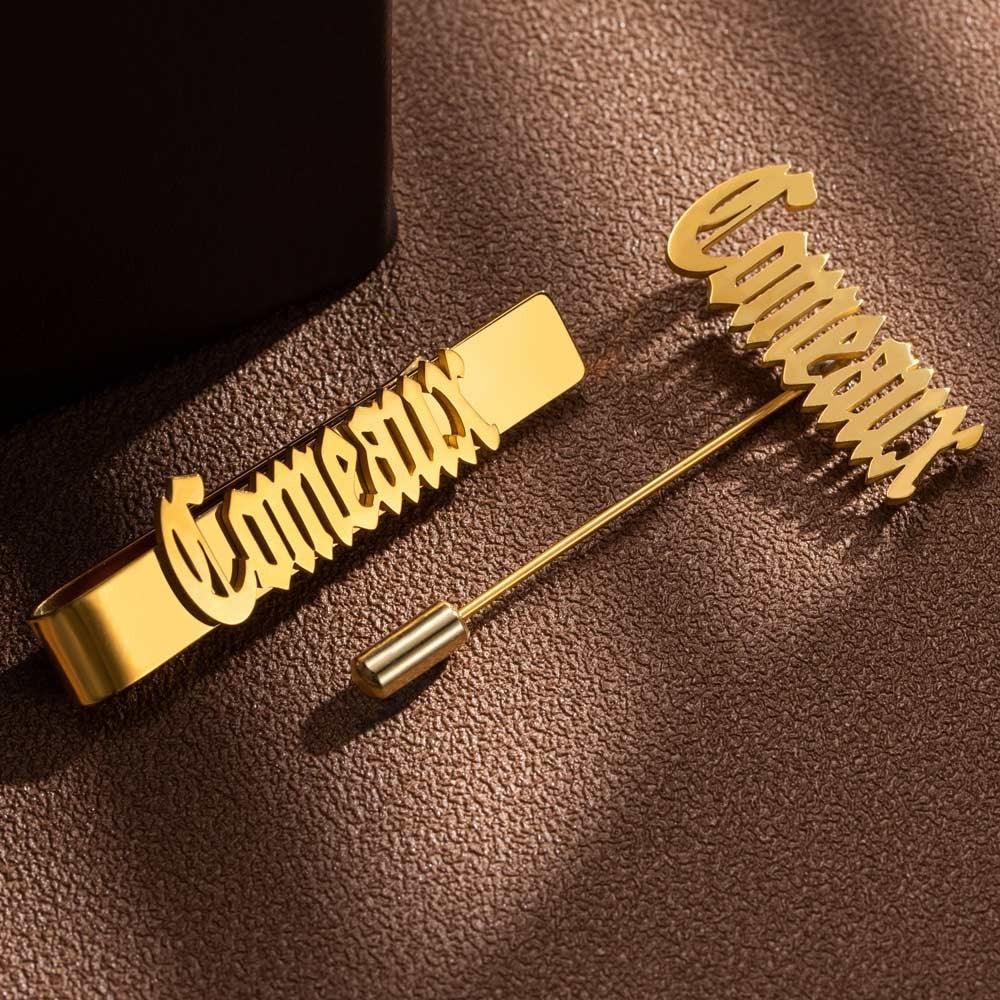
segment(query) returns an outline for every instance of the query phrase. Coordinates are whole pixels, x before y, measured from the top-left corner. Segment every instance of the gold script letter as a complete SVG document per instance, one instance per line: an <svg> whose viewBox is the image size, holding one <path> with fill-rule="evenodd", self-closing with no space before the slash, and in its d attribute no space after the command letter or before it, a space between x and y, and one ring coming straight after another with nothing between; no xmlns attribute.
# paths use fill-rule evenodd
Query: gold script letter
<svg viewBox="0 0 1000 1000"><path fill-rule="evenodd" d="M200 475L172 477L161 500L157 525L158 549L168 580L174 584L174 590L191 613L208 624L237 624L245 620L252 611L256 598L254 581L246 579L241 561L234 560L232 578L220 565L193 518L190 508L201 504L204 498L204 488Z"/></svg>
<svg viewBox="0 0 1000 1000"><path fill-rule="evenodd" d="M748 171L721 183L701 197L685 211L674 227L669 238L667 252L669 262L677 272L688 277L706 276L732 263L735 258L728 256L710 256L705 251L769 204L783 196L789 211L802 211L815 203L817 194L811 173L791 174L790 164L776 164Z"/></svg>

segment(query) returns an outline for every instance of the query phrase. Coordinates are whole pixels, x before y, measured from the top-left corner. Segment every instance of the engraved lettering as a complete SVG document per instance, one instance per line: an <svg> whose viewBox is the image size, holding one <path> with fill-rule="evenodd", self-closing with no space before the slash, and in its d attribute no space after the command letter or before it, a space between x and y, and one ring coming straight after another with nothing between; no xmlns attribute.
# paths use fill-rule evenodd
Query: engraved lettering
<svg viewBox="0 0 1000 1000"><path fill-rule="evenodd" d="M708 255L705 251L781 196L790 211L800 211L812 206L818 198L811 173L791 174L790 164L779 164L748 171L721 183L700 198L684 212L674 227L668 241L668 258L674 269L688 277L704 277L733 263L734 257Z"/></svg>
<svg viewBox="0 0 1000 1000"><path fill-rule="evenodd" d="M297 571L315 572L318 560L331 558L337 545L351 545L355 532L374 528L383 509L399 514L405 501L417 502L422 486L437 488L442 474L457 476L462 463L475 464L480 449L496 449L500 433L475 410L461 392L462 360L454 351L443 351L434 362L420 361L391 386L381 389L373 402L360 405L338 426L324 428L313 440L295 448L255 474L247 485L229 490L215 513L228 550L223 558L207 542L189 508L202 502L203 491L199 477L173 478L161 503L158 530L158 553L170 583L186 607L205 622L234 624L247 618L258 596L272 588L288 589Z"/></svg>
<svg viewBox="0 0 1000 1000"><path fill-rule="evenodd" d="M227 568L209 546L191 513L191 507L201 504L204 498L204 488L200 475L191 475L172 478L160 503L157 525L157 550L168 580L190 612L208 623L238 624L248 617L254 605L256 595L252 581L247 581L243 564L229 556L232 567Z"/></svg>
<svg viewBox="0 0 1000 1000"><path fill-rule="evenodd" d="M886 492L886 500L899 503L913 495L915 482L936 456L951 448L966 452L977 444L983 434L983 424L962 428L966 407L942 408L949 390L930 387L933 371L914 359L910 345L888 338L872 348L885 317L863 314L857 287L842 287L843 271L827 270L828 256L808 254L806 232L779 231L738 255L708 255L705 251L763 208L783 196L787 207L794 211L813 205L817 195L810 174L790 174L787 164L747 172L722 183L697 200L680 218L668 241L668 259L678 273L708 278L710 308L733 310L730 326L747 332L746 346L763 347L763 363L780 366L783 387L808 391L802 407L818 413L818 426L837 429L835 444L852 449L851 463L866 464L868 482L895 475ZM893 445L927 419L936 422L931 434L903 455Z"/></svg>

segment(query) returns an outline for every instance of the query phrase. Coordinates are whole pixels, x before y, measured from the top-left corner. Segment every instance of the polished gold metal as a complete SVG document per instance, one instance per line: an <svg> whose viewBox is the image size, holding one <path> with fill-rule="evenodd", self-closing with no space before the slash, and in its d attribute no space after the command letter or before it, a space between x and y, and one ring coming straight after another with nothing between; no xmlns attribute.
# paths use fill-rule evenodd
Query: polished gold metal
<svg viewBox="0 0 1000 1000"><path fill-rule="evenodd" d="M928 386L934 371L915 360L910 345L887 337L870 350L886 317L863 314L857 287L841 287L844 272L826 270L828 256L807 253L808 233L782 230L738 255L708 254L708 250L771 203L782 199L790 211L802 211L815 203L817 195L812 173L791 173L787 163L747 171L716 186L684 212L668 238L668 261L679 274L708 279L710 309L735 310L729 324L736 330L748 330L746 345L764 348L763 364L781 367L781 382L786 389L805 390L803 409L818 412L818 426L839 429L834 439L836 446L852 448L850 463L867 465L867 483L893 476L884 496L889 503L901 503L913 496L916 483L936 456L952 448L964 452L974 448L983 435L983 423L962 428L967 406L944 407L950 389Z"/></svg>
<svg viewBox="0 0 1000 1000"><path fill-rule="evenodd" d="M870 351L885 317L863 314L857 287L842 287L843 272L826 270L827 255L808 255L806 232L779 232L738 255L707 254L708 249L779 198L790 211L802 211L816 202L817 194L811 173L792 174L787 163L745 172L713 188L681 215L668 240L668 261L682 275L708 278L710 308L734 310L731 327L748 330L747 345L764 346L763 363L781 366L782 393L620 501L602 511L459 609L457 616L463 623L570 549L792 401L800 398L806 411L819 411L818 426L839 428L834 444L852 447L851 463L866 463L869 482L895 475L885 494L889 503L900 503L912 497L916 482L936 456L951 448L967 452L982 439L983 424L962 428L966 406L943 407L950 390L928 387L934 371L916 362L910 345L887 337ZM444 646L411 641L411 629L420 635L431 609L358 658L352 676L361 689L377 698L388 696L444 658ZM370 683L362 667L373 658L393 683L380 688ZM923 423L924 437L912 433Z"/></svg>
<svg viewBox="0 0 1000 1000"><path fill-rule="evenodd" d="M802 392L793 390L781 393L622 499L604 509L456 611L451 604L440 602L425 611L355 659L352 671L353 682L365 693L380 699L390 696L440 662L466 642L469 636L466 623L514 587L539 572L557 558L673 481L799 397Z"/></svg>
<svg viewBox="0 0 1000 1000"><path fill-rule="evenodd" d="M161 502L156 529L54 593L35 610L30 623L56 659L79 702L90 705L136 682L220 624L236 624L248 618L258 599L273 588L287 588L301 572L311 572L340 547L351 545L356 533L374 528L384 512L399 513L405 501L415 502L424 487L433 488L498 445L502 433L578 382L584 373L582 361L551 299L540 293L526 299L432 360L419 360L379 390L206 499L200 476L172 478Z"/></svg>
<svg viewBox="0 0 1000 1000"><path fill-rule="evenodd" d="M446 602L438 602L355 659L352 671L353 682L366 694L381 699L387 698L445 659L468 641L469 633L461 613L452 605Z"/></svg>
<svg viewBox="0 0 1000 1000"><path fill-rule="evenodd" d="M174 477L161 501L157 531L157 552L169 584L190 613L207 624L237 624L248 618L258 597L273 588L288 589L297 571L314 572L319 559L330 559L338 546L351 546L355 532L374 529L383 510L400 514L405 499L415 503L423 487L438 488L443 475L457 477L461 464L475 465L479 452L499 447L497 425L485 420L463 395L464 364L456 351L444 350L434 362L418 361L392 384L380 390L371 403L356 406L348 418L323 430L252 476L247 487L227 491L218 510L196 520L191 510L204 502L200 476Z"/></svg>

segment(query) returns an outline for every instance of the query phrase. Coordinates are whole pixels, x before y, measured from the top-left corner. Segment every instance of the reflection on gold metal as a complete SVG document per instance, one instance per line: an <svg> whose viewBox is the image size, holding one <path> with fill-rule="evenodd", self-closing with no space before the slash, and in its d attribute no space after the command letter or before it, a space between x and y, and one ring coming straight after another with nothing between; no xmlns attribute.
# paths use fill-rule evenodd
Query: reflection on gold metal
<svg viewBox="0 0 1000 1000"><path fill-rule="evenodd" d="M668 239L668 258L674 269L687 276L708 277L712 308L734 310L731 326L749 330L748 345L766 345L763 362L781 366L785 391L617 503L612 504L456 611L451 605L440 602L355 659L352 676L359 689L375 697L386 698L439 662L468 639L467 620L570 549L797 398L806 410L819 411L819 426L839 428L835 443L853 447L851 462L867 464L868 482L896 474L885 495L890 502L899 503L913 495L915 481L937 455L950 448L967 452L981 440L983 424L961 428L966 406L942 408L949 390L929 387L932 370L917 363L909 345L887 338L868 353L885 318L861 313L856 287L841 287L843 272L826 270L827 256L808 255L806 233L780 232L737 256L713 255L705 251L769 204L781 198L792 212L810 207L817 197L811 173L791 174L787 164L746 172L712 189L683 214ZM913 431L929 418L936 422L915 444ZM911 444L903 455L888 447Z"/></svg>
<svg viewBox="0 0 1000 1000"><path fill-rule="evenodd" d="M393 384L380 390L373 402L359 406L338 426L327 426L305 444L294 447L250 479L249 488L229 489L215 514L211 541L191 513L204 501L200 476L174 477L161 503L157 528L157 550L170 585L190 613L208 624L237 624L249 617L257 596L273 588L288 589L297 571L314 572L319 558L330 559L337 545L350 546L356 531L374 529L383 510L400 513L405 499L416 502L422 487L438 488L443 473L455 478L461 463L475 464L479 450L496 450L500 433L467 402L459 384L465 367L459 355L447 349L433 363L421 360Z"/></svg>
<svg viewBox="0 0 1000 1000"><path fill-rule="evenodd" d="M901 503L913 495L916 481L937 455L949 449L968 451L982 439L983 424L961 427L967 411L965 406L944 407L950 389L929 387L933 371L914 359L910 345L887 337L870 351L885 318L862 313L857 287L842 287L843 272L826 270L828 255L808 254L806 232L782 230L738 255L710 254L709 249L772 202L782 199L792 212L814 205L817 195L811 172L792 174L787 163L748 171L716 186L683 213L668 240L668 259L678 273L708 279L710 307L733 312L731 327L748 331L746 345L764 348L763 363L780 367L784 388L807 390L802 408L817 412L820 427L839 428L834 443L852 448L851 464L867 464L867 482L894 476L885 493L888 502Z"/></svg>
<svg viewBox="0 0 1000 1000"><path fill-rule="evenodd" d="M390 696L440 662L465 643L470 636L462 613L448 602L438 602L357 658L353 667L353 678L356 685L367 694L382 699Z"/></svg>
<svg viewBox="0 0 1000 1000"><path fill-rule="evenodd" d="M374 529L383 513L400 513L405 501L416 502L423 487L432 489L499 444L500 434L578 382L583 373L583 363L551 300L537 293L430 361L418 360L383 388L206 499L200 476L172 478L160 505L156 531L135 542L53 594L36 609L30 623L57 660L78 700L90 705L137 681L218 625L243 622L261 596L272 588L287 588L300 572L314 572L319 560L332 558L338 546L350 546L357 532Z"/></svg>

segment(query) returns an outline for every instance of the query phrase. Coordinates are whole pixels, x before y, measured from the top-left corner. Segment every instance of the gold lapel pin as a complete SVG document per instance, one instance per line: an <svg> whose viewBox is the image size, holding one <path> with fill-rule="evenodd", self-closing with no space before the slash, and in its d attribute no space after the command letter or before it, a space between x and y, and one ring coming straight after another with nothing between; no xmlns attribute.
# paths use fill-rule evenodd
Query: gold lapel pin
<svg viewBox="0 0 1000 1000"><path fill-rule="evenodd" d="M913 357L911 345L887 337L872 347L885 318L863 313L857 287L842 285L843 272L827 269L828 256L808 253L806 232L782 230L738 255L710 255L709 249L768 205L781 199L790 211L805 210L817 201L812 173L792 173L786 163L746 172L716 186L684 212L669 236L667 252L670 265L682 275L708 279L710 308L733 311L730 327L747 331L746 345L763 348L763 363L780 367L783 392L624 498L601 511L462 607L439 601L354 660L352 680L366 694L386 699L447 657L469 639L468 620L554 560L792 402L801 399L804 410L818 413L818 426L836 430L835 445L851 448L850 463L867 465L866 482L893 477L884 495L889 503L902 503L913 496L916 482L936 456L952 448L964 452L974 448L983 435L983 424L963 427L966 406L944 406L950 389L929 387L933 371Z"/></svg>
<svg viewBox="0 0 1000 1000"><path fill-rule="evenodd" d="M93 704L132 684L217 627L244 622L260 598L273 588L287 589L300 572L311 573L339 547L351 545L356 533L373 530L385 512L400 514L405 501L416 502L424 487L437 488L444 477L456 477L462 466L475 464L481 452L498 448L501 434L577 383L583 375L583 362L552 301L538 292L432 359L415 361L394 380L206 498L200 476L173 477L160 504L156 529L52 594L33 613L30 624L52 654L80 703Z"/></svg>

